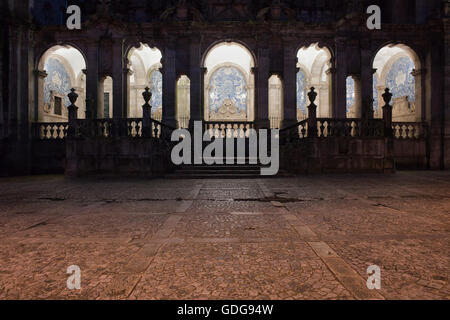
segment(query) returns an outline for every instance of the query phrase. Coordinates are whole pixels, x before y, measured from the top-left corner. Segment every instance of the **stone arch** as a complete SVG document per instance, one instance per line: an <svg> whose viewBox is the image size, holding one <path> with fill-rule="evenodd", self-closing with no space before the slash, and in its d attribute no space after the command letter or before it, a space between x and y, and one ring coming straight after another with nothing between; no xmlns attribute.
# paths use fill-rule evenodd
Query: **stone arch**
<svg viewBox="0 0 450 320"><path fill-rule="evenodd" d="M129 73L128 86L128 116L131 118L137 118L142 117L142 106L145 102L143 98L142 93L148 85L152 91L155 87L150 85L150 80L153 72L157 71L160 73L162 57L162 52L157 46L151 46L146 43L139 42L129 45L126 56L127 58L127 66L130 71ZM161 120L162 114L162 103L158 103L158 106L155 105L155 100L162 100L162 92L152 92L152 98L151 102L152 108L152 117L158 120ZM158 90L159 86L154 89ZM161 83L162 81L162 73L161 75Z"/></svg>
<svg viewBox="0 0 450 320"><path fill-rule="evenodd" d="M86 87L85 83L86 59L82 51L75 47L67 44L63 45L58 45L49 46L40 56L36 62L35 79L37 88L34 109L34 120L41 122L56 122L67 121L68 118L67 107L70 103L67 96L71 88L75 88L79 97L77 101L78 113L78 118L84 118L86 114Z"/></svg>
<svg viewBox="0 0 450 320"><path fill-rule="evenodd" d="M332 52L327 46L322 46L318 43L311 43L313 44L300 46L297 52L297 67L299 70L297 74L297 87L298 89L300 84L299 72L303 72L305 75L305 88L301 92L297 89L297 120L304 120L307 116L307 103L308 105L307 93L311 87L315 87L318 94L316 102L318 106L317 113L318 117L329 117L331 114L331 99L330 95L331 81L331 77L327 75L327 71L331 68ZM302 98L298 96L302 94Z"/></svg>
<svg viewBox="0 0 450 320"><path fill-rule="evenodd" d="M232 121L236 120L243 121L254 121L254 85L255 81L253 73L253 69L255 65L255 58L252 52L246 46L239 42L218 42L210 46L210 49L203 55L202 64L205 72L203 84L204 104L204 117L206 121L212 119L219 121ZM239 112L235 113L234 115L221 113L223 115L223 119L220 118L220 114L210 110L210 84L211 78L219 69L227 67L236 68L245 77L246 103L246 112L245 116ZM229 111L238 106L230 105ZM225 104L225 101L220 102Z"/></svg>
<svg viewBox="0 0 450 320"><path fill-rule="evenodd" d="M426 116L424 110L425 85L423 85L424 75L420 58L416 51L407 45L400 43L390 43L380 48L375 55L373 59L373 67L376 71L374 75L373 97L374 101L374 117L382 118L382 112L380 103L382 102L382 95L386 87L390 87L394 95L392 100L393 110L393 121L402 122L407 122L424 121Z"/></svg>

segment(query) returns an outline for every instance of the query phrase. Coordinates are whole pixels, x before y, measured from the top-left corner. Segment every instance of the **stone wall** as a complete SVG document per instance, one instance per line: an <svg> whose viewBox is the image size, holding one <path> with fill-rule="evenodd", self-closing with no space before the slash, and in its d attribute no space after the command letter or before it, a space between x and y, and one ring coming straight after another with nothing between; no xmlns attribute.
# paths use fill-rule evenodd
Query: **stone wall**
<svg viewBox="0 0 450 320"><path fill-rule="evenodd" d="M172 171L172 169L168 147L162 142L151 141L153 139L135 138L127 138L105 139L71 139L67 140L67 152L66 169L65 173L67 177L78 177L96 175L96 176L103 175L107 176L111 175L118 176L133 176L147 178L164 176L164 174Z"/></svg>
<svg viewBox="0 0 450 320"><path fill-rule="evenodd" d="M290 172L302 174L317 173L356 173L360 172L369 173L393 173L395 170L395 165L392 156L392 146L387 138L358 138L330 137L325 139L305 139L296 144L291 144L280 147L280 168Z"/></svg>

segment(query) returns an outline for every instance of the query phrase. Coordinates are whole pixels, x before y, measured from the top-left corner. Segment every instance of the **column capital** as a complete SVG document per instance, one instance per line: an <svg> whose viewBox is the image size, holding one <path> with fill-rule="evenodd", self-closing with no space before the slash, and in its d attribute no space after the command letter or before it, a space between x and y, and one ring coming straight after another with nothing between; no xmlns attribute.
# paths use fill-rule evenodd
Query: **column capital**
<svg viewBox="0 0 450 320"><path fill-rule="evenodd" d="M39 77L41 78L45 78L49 75L48 74L45 70L34 70L34 74Z"/></svg>
<svg viewBox="0 0 450 320"><path fill-rule="evenodd" d="M337 72L337 68L333 67L332 67L328 69L325 73L328 75L335 74Z"/></svg>
<svg viewBox="0 0 450 320"><path fill-rule="evenodd" d="M426 67L421 69L413 69L411 73L414 77L422 75L425 75L427 71Z"/></svg>

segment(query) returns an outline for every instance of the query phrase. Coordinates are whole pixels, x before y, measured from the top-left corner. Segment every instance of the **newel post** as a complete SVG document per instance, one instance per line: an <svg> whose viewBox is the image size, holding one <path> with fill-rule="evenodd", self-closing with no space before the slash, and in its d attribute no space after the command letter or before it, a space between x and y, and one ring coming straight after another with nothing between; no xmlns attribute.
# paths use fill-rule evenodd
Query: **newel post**
<svg viewBox="0 0 450 320"><path fill-rule="evenodd" d="M71 103L68 107L68 132L67 134L69 138L76 137L77 135L77 126L78 128L77 121L78 108L75 104L78 97L78 94L76 93L74 88L72 88L70 94L69 92L68 97Z"/></svg>
<svg viewBox="0 0 450 320"><path fill-rule="evenodd" d="M147 86L142 94L145 102L146 103L142 106L143 110L142 131L142 136L145 137L151 137L152 135L151 120L151 106L149 103L150 99L151 101L152 93L148 90L150 90Z"/></svg>
<svg viewBox="0 0 450 320"><path fill-rule="evenodd" d="M311 89L309 93L308 92L308 97L310 101L310 105L306 108L308 108L308 121L307 119L308 125L308 137L317 137L317 107L314 103L315 100L317 96L317 94L314 90L316 89L312 86Z"/></svg>
<svg viewBox="0 0 450 320"><path fill-rule="evenodd" d="M386 104L382 107L383 111L384 129L384 133L385 137L391 137L393 136L392 123L392 109L393 107L389 104L392 98L392 93L389 92L389 88L385 88L385 92L382 96L385 103Z"/></svg>

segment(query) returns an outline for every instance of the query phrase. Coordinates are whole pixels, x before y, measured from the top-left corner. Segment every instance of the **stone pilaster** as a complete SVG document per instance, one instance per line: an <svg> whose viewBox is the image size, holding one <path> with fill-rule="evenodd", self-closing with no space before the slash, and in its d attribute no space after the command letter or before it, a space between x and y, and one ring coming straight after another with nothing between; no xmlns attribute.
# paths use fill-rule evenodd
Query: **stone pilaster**
<svg viewBox="0 0 450 320"><path fill-rule="evenodd" d="M190 64L189 73L190 83L190 122L193 126L193 121L198 121L203 119L202 98L202 94L201 90L203 82L201 67L200 44L193 39L190 46Z"/></svg>
<svg viewBox="0 0 450 320"><path fill-rule="evenodd" d="M176 50L171 46L166 46L164 51L162 72L163 76L163 100L162 111L163 115L162 118L163 122L171 126L175 127L176 125L175 113L176 105L176 82L177 78L176 71Z"/></svg>
<svg viewBox="0 0 450 320"><path fill-rule="evenodd" d="M35 117L36 121L42 121L43 117L44 109L44 89L45 79L48 75L46 71L44 70L35 70L35 74L36 80L35 79L36 89L35 88L36 96L35 113Z"/></svg>
<svg viewBox="0 0 450 320"><path fill-rule="evenodd" d="M374 114L373 105L373 77L374 71L372 65L372 53L370 49L366 46L361 48L361 61L360 82L361 92L360 90L361 98L361 118L373 118L373 112Z"/></svg>
<svg viewBox="0 0 450 320"><path fill-rule="evenodd" d="M293 124L297 123L296 89L297 58L296 55L295 48L292 44L291 40L288 44L287 41L284 45L283 60L283 79L284 97L283 122L281 127L283 128Z"/></svg>
<svg viewBox="0 0 450 320"><path fill-rule="evenodd" d="M99 77L99 63L98 59L99 55L99 49L97 41L92 41L88 43L87 50L87 61L86 84L86 118L92 119L97 117L97 111L99 108L99 98L98 100L100 90L99 89L100 80Z"/></svg>
<svg viewBox="0 0 450 320"><path fill-rule="evenodd" d="M269 109L269 93L268 89L270 61L269 50L268 48L260 48L258 51L258 67L254 69L256 78L256 92L255 115L255 120L256 128L270 128L270 123L268 115Z"/></svg>
<svg viewBox="0 0 450 320"><path fill-rule="evenodd" d="M430 167L433 169L443 169L444 165L443 141L444 135L444 102L443 100L444 96L443 92L444 86L444 71L442 67L444 60L443 39L440 33L434 32L429 36L427 75L427 87L429 94L427 101L428 105L427 109L430 110L430 130L429 145Z"/></svg>
<svg viewBox="0 0 450 320"><path fill-rule="evenodd" d="M332 73L333 77L332 82L333 96L334 100L332 102L332 117L337 118L346 118L346 83L347 71L346 52L345 39L341 38L337 38L335 42L335 67L336 69L334 73Z"/></svg>
<svg viewBox="0 0 450 320"><path fill-rule="evenodd" d="M113 87L113 118L116 119L123 118L127 117L128 105L129 101L128 97L129 83L129 72L124 60L123 39L115 39L113 46L113 63L112 69Z"/></svg>
<svg viewBox="0 0 450 320"><path fill-rule="evenodd" d="M444 147L444 165L445 169L450 169L450 4L446 3L445 14L448 16L444 19L445 41L444 47L445 49L445 73L444 71L445 77L445 91L444 102L445 114L445 118Z"/></svg>

